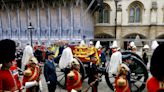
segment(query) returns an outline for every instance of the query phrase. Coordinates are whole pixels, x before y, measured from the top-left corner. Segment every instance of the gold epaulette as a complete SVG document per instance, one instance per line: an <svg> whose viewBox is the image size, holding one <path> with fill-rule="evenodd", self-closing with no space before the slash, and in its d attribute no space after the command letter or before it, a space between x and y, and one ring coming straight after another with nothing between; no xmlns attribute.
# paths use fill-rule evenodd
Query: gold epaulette
<svg viewBox="0 0 164 92"><path fill-rule="evenodd" d="M126 86L127 82L126 84L127 81L123 78L121 77L117 80L117 84L119 87L123 87Z"/></svg>
<svg viewBox="0 0 164 92"><path fill-rule="evenodd" d="M75 75L76 74L72 71L70 71L70 74L69 72L67 76L69 79L73 79Z"/></svg>
<svg viewBox="0 0 164 92"><path fill-rule="evenodd" d="M29 68L24 71L24 76L31 76L32 74L32 72Z"/></svg>

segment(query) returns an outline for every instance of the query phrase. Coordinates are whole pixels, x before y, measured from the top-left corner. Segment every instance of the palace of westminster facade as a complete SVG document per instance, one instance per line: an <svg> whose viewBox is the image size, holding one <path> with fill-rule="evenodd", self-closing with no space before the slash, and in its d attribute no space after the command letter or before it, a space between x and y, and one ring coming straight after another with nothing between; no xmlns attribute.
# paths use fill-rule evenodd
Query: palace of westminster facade
<svg viewBox="0 0 164 92"><path fill-rule="evenodd" d="M78 41L82 39L91 40L89 39L100 40L103 44L103 41L108 41L109 43L114 40L117 40L122 47L125 42L133 41L138 35L140 37L140 41L144 44L150 44L155 39L160 42L163 42L164 34L164 0L2 0L0 3L0 39L10 38L19 42L24 43L29 42L30 38L30 33L28 27L30 22L33 27L32 32L33 40L34 42L38 41L42 41L47 42L46 45L57 40L61 40ZM103 1L101 8L96 8L100 6L100 1ZM117 9L115 8L117 4Z"/></svg>

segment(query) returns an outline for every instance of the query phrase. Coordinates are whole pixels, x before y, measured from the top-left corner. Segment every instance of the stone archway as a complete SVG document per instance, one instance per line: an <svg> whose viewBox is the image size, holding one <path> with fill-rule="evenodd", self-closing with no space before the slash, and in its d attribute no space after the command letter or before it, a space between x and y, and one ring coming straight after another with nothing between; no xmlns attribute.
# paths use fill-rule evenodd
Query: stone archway
<svg viewBox="0 0 164 92"><path fill-rule="evenodd" d="M128 34L125 36L123 37L126 39L135 39L136 36L139 35L141 39L146 39L146 37L144 35L136 33L132 33L134 34Z"/></svg>
<svg viewBox="0 0 164 92"><path fill-rule="evenodd" d="M158 44L160 44L164 43L164 34L159 35L158 37L156 37Z"/></svg>
<svg viewBox="0 0 164 92"><path fill-rule="evenodd" d="M134 34L129 34L125 36L124 35L124 39L125 39L127 40L123 41L123 45L124 49L127 49L128 46L131 41L134 41L136 46L141 47L148 42L141 41L143 40L141 39L146 39L146 37L145 36L141 34L133 33Z"/></svg>
<svg viewBox="0 0 164 92"><path fill-rule="evenodd" d="M95 38L115 38L109 34L103 33L99 33L101 34L97 34L96 33Z"/></svg>

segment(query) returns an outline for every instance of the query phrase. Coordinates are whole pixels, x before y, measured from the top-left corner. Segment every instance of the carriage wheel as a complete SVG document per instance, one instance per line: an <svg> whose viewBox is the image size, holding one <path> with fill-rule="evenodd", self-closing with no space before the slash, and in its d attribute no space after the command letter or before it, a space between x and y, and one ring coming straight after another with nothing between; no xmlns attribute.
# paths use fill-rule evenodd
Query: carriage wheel
<svg viewBox="0 0 164 92"><path fill-rule="evenodd" d="M66 81L66 76L69 70L70 69L60 69L58 64L56 64L56 69L57 79L57 83L61 88L66 89L66 82L65 79ZM83 79L84 78L86 73L85 74L85 69L82 62L81 61L81 60L75 57L73 57L77 59L80 64L80 72L82 76L82 81Z"/></svg>
<svg viewBox="0 0 164 92"><path fill-rule="evenodd" d="M142 91L145 87L146 82L148 78L148 72L145 65L144 64L140 59L136 57L136 55L131 54L131 61L130 63L124 62L123 63L127 64L129 66L130 70L130 79L131 83L130 87L132 92L137 92ZM109 87L113 90L114 90L114 86L113 88L114 84L115 76L114 76L110 74L106 73L105 76L106 81ZM123 55L126 55L124 52Z"/></svg>
<svg viewBox="0 0 164 92"><path fill-rule="evenodd" d="M121 55L128 55L129 54L133 56L134 58L134 56L139 59L143 62L143 60L140 56L133 52L125 51L121 53L123 54Z"/></svg>

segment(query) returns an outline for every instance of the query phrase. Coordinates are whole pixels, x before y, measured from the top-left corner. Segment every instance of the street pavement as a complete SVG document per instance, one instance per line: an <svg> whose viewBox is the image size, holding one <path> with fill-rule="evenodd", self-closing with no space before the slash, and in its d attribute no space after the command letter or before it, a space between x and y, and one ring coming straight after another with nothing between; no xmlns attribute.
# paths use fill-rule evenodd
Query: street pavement
<svg viewBox="0 0 164 92"><path fill-rule="evenodd" d="M98 92L113 92L108 86L105 79L105 76L102 76L102 80L103 81L99 82L98 88ZM42 74L41 73L41 78L43 89L43 91L41 92L48 92L47 85L45 81L44 75ZM87 84L88 79L85 79L83 82L83 88L82 86L83 90L88 87L89 87L88 82ZM56 91L54 92L68 92L64 89L63 89L57 85ZM141 92L147 92L146 89L146 88ZM151 75L149 71L149 73L149 78ZM90 90L87 92L91 92L91 87ZM148 67L147 67L148 69L150 68ZM82 90L82 92L83 92L83 91Z"/></svg>
<svg viewBox="0 0 164 92"><path fill-rule="evenodd" d="M112 91L108 86L105 81L104 75L102 79L102 80L99 84L98 88L98 92L112 92ZM43 92L48 92L46 83L45 82L44 76L42 75L41 75L43 87ZM83 90L88 87L89 87L88 82L87 84L87 79L85 79L83 83ZM58 86L57 87L56 92L68 92L66 90L61 88ZM90 88L88 92L91 92L91 88ZM82 90L82 92L83 92L83 91Z"/></svg>
<svg viewBox="0 0 164 92"><path fill-rule="evenodd" d="M108 86L105 80L105 76L102 76L102 80L100 83L99 81L98 92L113 92ZM48 92L47 86L45 82L45 79L43 75L41 75L42 82L43 88L43 92ZM85 79L83 83L83 90L88 87L90 86L87 84L87 79ZM66 90L61 88L58 86L57 87L56 92L68 92ZM147 92L145 88L142 92ZM87 92L91 92L91 87L90 90ZM83 91L82 90L82 92L83 92Z"/></svg>

